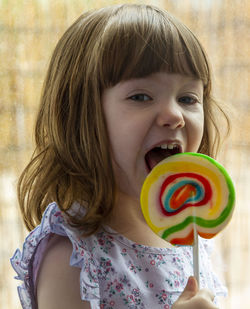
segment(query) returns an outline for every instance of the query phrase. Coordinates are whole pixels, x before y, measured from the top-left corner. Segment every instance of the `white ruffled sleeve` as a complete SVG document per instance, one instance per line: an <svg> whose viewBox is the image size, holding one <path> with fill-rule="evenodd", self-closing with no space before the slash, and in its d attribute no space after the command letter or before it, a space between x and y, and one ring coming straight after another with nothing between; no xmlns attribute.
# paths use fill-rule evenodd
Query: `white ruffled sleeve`
<svg viewBox="0 0 250 309"><path fill-rule="evenodd" d="M18 275L15 278L22 281L22 284L18 288L18 292L21 304L23 309L32 309L36 308L35 284L36 274L40 264L44 250L41 250L41 246L45 248L50 235L55 234L69 238L72 244L72 254L69 262L71 266L81 268L80 277L80 291L82 300L87 300L91 302L91 308L98 308L97 304L100 297L99 288L97 277L97 272L91 252L84 241L80 237L76 230L70 227L67 223L62 213L56 203L52 203L46 208L41 222L27 237L24 242L22 251L17 249L10 261L12 266Z"/></svg>

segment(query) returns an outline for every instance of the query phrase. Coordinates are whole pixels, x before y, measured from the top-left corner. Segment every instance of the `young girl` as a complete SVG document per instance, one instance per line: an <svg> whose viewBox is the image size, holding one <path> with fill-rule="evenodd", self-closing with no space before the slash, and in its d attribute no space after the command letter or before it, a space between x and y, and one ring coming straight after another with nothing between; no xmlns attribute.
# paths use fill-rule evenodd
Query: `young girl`
<svg viewBox="0 0 250 309"><path fill-rule="evenodd" d="M55 309L74 308L143 308L208 309L215 308L217 296L225 294L225 290L212 270L209 258L210 246L208 241L202 241L200 246L201 290L198 289L196 280L192 276L192 249L188 246L172 247L150 230L142 215L139 201L142 184L150 170L164 158L178 152L199 152L215 156L219 142L219 133L214 116L215 110L223 113L211 96L211 80L208 62L203 49L193 33L179 21L168 13L158 8L146 5L116 5L83 14L65 33L55 48L44 85L35 131L36 147L33 158L22 174L18 187L20 206L26 226L30 230L34 229L25 240L22 254L18 249L10 261L23 283L18 289L23 308Z"/></svg>

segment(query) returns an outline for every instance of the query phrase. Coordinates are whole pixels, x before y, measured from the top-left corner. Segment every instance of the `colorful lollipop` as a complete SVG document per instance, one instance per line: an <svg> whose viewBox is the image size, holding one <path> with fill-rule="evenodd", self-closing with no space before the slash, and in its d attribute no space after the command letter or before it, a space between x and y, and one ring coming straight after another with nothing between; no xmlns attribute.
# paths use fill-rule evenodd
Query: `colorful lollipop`
<svg viewBox="0 0 250 309"><path fill-rule="evenodd" d="M231 218L234 206L235 196L234 186L231 179L225 169L217 162L213 159L203 154L191 153L181 153L167 158L154 167L144 182L141 193L141 203L142 211L146 221L152 230L161 237L172 244L183 245L193 245L198 233L202 238L212 238L225 227Z"/></svg>

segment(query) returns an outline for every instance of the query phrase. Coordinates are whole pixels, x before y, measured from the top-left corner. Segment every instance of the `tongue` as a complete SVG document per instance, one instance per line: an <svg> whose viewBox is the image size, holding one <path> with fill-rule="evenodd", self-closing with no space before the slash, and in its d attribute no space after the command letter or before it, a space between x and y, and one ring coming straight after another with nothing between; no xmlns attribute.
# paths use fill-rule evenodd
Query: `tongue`
<svg viewBox="0 0 250 309"><path fill-rule="evenodd" d="M171 153L167 150L159 148L156 148L147 153L145 158L146 160L147 165L150 170L150 171L160 162L167 157L171 155Z"/></svg>

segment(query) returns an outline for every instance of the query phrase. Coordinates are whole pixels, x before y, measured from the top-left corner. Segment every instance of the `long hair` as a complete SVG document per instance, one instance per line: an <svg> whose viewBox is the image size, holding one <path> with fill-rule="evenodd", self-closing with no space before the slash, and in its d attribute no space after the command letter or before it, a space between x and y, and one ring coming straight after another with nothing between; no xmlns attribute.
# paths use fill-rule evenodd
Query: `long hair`
<svg viewBox="0 0 250 309"><path fill-rule="evenodd" d="M40 221L47 204L55 200L62 211L68 214L70 224L83 230L86 235L94 233L111 213L115 200L116 185L111 163L109 139L102 109L101 98L103 90L127 79L144 77L159 71L189 75L202 80L204 87L204 118L205 125L203 137L199 152L215 157L220 140L220 132L216 124L215 113L220 112L225 115L211 95L211 74L207 58L201 45L192 32L178 20L165 11L153 6L125 4L108 7L94 11L90 11L80 16L76 21L65 33L59 41L52 56L44 84L35 129L36 148L30 162L21 175L18 185L18 197L25 224L29 230L33 229ZM68 211L74 202L78 202L86 211L85 215L69 215Z"/></svg>

